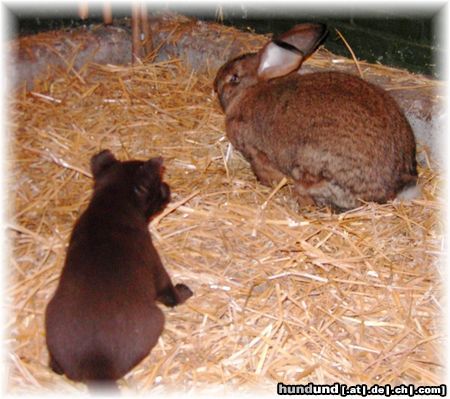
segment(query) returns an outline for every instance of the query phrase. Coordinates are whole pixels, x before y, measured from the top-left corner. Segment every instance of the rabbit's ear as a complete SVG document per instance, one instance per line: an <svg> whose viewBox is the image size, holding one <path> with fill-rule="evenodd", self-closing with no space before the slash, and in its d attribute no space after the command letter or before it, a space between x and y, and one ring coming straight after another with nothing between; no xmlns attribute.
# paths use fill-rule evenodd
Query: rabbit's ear
<svg viewBox="0 0 450 399"><path fill-rule="evenodd" d="M290 49L286 49L270 41L261 51L260 56L260 60L257 72L258 78L265 80L283 76L299 68L303 59L303 55Z"/></svg>
<svg viewBox="0 0 450 399"><path fill-rule="evenodd" d="M304 55L302 56L305 58L312 54L325 38L327 36L328 32L325 25L321 24L306 23L297 25L293 28L273 40L274 43L286 43L292 46Z"/></svg>
<svg viewBox="0 0 450 399"><path fill-rule="evenodd" d="M260 52L260 61L257 73L259 78L265 80L283 76L298 69L307 57L312 54L328 33L325 26L321 24L302 24L294 26L294 28L269 42Z"/></svg>

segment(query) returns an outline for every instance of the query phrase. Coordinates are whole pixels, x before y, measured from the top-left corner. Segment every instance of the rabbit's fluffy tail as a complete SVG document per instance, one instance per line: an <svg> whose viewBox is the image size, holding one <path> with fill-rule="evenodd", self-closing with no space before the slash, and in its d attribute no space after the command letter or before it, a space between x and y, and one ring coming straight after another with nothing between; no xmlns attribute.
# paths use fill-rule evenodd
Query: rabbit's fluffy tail
<svg viewBox="0 0 450 399"><path fill-rule="evenodd" d="M413 185L409 185L403 188L397 195L396 200L399 201L404 201L408 202L417 199L421 198L422 194L421 185L419 184L415 184Z"/></svg>

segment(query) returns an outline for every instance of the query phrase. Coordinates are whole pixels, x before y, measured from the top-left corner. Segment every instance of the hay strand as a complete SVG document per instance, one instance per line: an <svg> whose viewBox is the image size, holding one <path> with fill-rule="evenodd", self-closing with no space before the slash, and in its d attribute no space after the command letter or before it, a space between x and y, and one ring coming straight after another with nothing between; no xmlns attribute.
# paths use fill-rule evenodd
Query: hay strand
<svg viewBox="0 0 450 399"><path fill-rule="evenodd" d="M354 52L349 44L345 38L342 34L338 29L335 29L335 30L349 51L356 66L358 70L359 74L361 78L364 78L363 73L359 65L359 63Z"/></svg>

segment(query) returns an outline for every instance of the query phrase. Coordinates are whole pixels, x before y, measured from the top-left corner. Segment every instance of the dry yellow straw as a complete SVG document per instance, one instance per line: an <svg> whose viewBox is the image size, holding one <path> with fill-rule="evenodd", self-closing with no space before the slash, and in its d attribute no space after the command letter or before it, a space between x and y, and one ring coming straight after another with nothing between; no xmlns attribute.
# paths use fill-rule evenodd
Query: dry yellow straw
<svg viewBox="0 0 450 399"><path fill-rule="evenodd" d="M53 68L36 83L32 93L13 93L8 99L12 107L9 122L12 152L9 157L8 195L13 205L7 231L11 245L7 297L8 393L68 392L73 393L87 389L49 371L45 344L44 311L59 278L72 225L88 203L92 190L88 159L101 149L108 148L120 159L145 159L162 155L166 169L165 180L171 186L173 201L150 225L155 244L174 282L187 284L195 294L186 304L172 309L161 307L166 317L165 329L153 352L119 383L126 394L149 389L152 395L164 395L169 392L198 390L215 394L233 391L274 393L277 382L330 384L342 383L438 385L443 382L442 286L440 257L443 251L441 178L436 171L421 166L419 179L423 186L423 199L410 203L366 204L355 210L338 215L313 207L299 209L284 178L273 190L258 183L249 166L238 152L229 150L223 114L211 89L214 74L194 74L179 60L129 66L87 65L74 75L71 55L62 68ZM422 96L429 96L436 84L419 76L364 63L365 76L388 76L393 87L415 87ZM323 70L353 65L351 60L334 56L322 49L307 62ZM266 38L212 25L214 36L231 35L238 40L264 43ZM182 20L166 27L174 41L180 32L198 26Z"/></svg>
<svg viewBox="0 0 450 399"><path fill-rule="evenodd" d="M349 51L356 66L358 70L360 77L363 78L363 73L359 65L359 63L356 57L354 52L344 37L338 29L335 29L341 39L342 40Z"/></svg>

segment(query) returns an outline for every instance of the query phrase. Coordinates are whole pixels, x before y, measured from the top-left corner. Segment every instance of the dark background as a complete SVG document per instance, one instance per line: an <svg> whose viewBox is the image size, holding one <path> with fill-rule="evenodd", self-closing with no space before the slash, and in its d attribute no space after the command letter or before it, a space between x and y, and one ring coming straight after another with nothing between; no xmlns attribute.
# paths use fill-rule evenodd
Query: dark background
<svg viewBox="0 0 450 399"><path fill-rule="evenodd" d="M218 6L213 3L199 7L181 6L172 3L166 4L148 2L148 11L171 10L203 20L220 21L227 25L231 25L241 29L254 31L258 33L272 33L277 34L287 30L296 23L311 21L327 23L330 33L324 46L336 54L350 57L349 52L335 31L336 28L342 33L359 59L405 69L443 79L442 72L437 64L444 57L444 47L438 24L445 2L441 6L419 7L412 2L412 9L396 11L383 10L381 5L377 7L351 8L344 10L334 10L303 8L300 1L298 6L280 4L276 7L272 5L229 5ZM31 10L19 4L10 3L5 5L8 11L10 24L9 38L45 31L101 22L102 18L100 5L90 5L89 20L81 21L78 16L77 4L66 6L45 6L45 8ZM112 4L114 18L125 18L130 16L131 11L128 5L119 6Z"/></svg>

